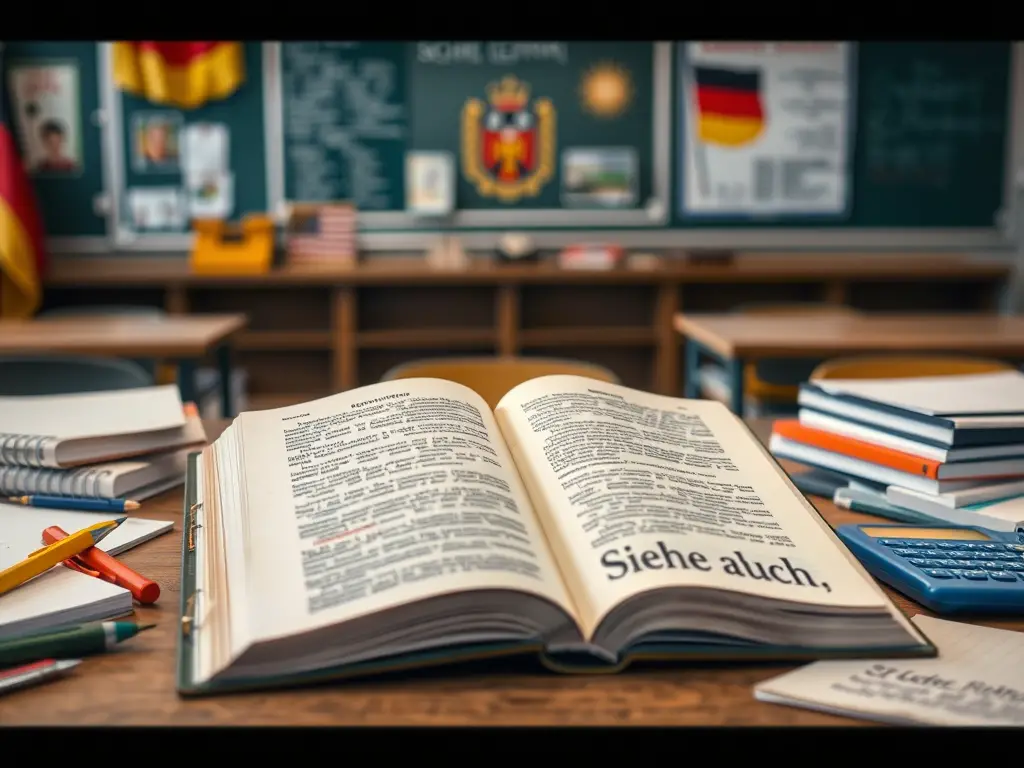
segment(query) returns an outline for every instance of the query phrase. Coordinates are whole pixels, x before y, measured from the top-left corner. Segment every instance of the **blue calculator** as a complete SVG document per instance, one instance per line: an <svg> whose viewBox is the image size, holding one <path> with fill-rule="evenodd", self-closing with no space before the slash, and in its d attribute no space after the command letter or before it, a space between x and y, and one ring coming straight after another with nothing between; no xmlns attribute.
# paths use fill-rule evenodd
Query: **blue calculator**
<svg viewBox="0 0 1024 768"><path fill-rule="evenodd" d="M854 524L839 526L835 532L874 577L938 614L1024 614L1024 531L1005 533L972 527L943 527Z"/></svg>

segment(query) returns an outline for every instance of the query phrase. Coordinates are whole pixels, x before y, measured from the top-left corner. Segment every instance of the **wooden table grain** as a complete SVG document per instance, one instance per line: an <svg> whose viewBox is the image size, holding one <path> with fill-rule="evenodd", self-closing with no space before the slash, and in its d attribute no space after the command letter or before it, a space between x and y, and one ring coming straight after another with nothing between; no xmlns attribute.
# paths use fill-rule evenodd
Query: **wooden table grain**
<svg viewBox="0 0 1024 768"><path fill-rule="evenodd" d="M120 651L87 659L66 678L0 697L0 725L541 725L865 725L850 719L755 701L752 686L793 667L775 664L687 664L674 667L642 668L611 676L560 676L544 672L460 673L452 668L427 675L373 679L302 689L182 699L175 693L175 649L179 599L181 491L177 489L146 503L139 516L178 521L174 531L121 555L125 563L160 583L164 591L157 606L137 609L137 619L158 625L129 642ZM818 500L816 506L831 524L873 521L871 517L837 509L830 503ZM993 620L978 623L1024 631L1024 621ZM923 611L916 605L896 595L897 602L909 616ZM755 432L764 439L770 427L766 422L753 422ZM227 423L208 424L208 433L213 438Z"/></svg>

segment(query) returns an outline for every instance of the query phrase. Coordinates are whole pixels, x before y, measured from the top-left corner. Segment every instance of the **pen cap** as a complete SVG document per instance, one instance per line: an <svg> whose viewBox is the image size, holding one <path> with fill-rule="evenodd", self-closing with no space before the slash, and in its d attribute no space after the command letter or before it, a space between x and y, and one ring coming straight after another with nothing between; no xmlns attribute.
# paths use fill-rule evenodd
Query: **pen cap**
<svg viewBox="0 0 1024 768"><path fill-rule="evenodd" d="M144 604L154 603L159 598L160 588L158 584L137 573L97 547L91 547L77 556L80 561L90 568L114 579L117 585L129 590L137 601ZM43 541L48 544L66 537L67 533L55 525L44 530Z"/></svg>

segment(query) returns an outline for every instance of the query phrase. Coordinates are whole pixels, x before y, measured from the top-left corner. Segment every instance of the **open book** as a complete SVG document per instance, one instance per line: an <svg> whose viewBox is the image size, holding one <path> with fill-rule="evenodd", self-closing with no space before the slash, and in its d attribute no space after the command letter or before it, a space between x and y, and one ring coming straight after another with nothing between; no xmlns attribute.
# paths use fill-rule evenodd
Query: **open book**
<svg viewBox="0 0 1024 768"><path fill-rule="evenodd" d="M536 651L547 665L558 670L615 670L644 657L802 658L933 655L934 648L873 582L739 419L718 403L658 396L574 376L548 376L514 387L491 414L482 398L464 386L431 378L382 383L296 406L241 414L221 437L193 459L187 485L179 691L195 693L284 683L450 661L489 653Z"/></svg>

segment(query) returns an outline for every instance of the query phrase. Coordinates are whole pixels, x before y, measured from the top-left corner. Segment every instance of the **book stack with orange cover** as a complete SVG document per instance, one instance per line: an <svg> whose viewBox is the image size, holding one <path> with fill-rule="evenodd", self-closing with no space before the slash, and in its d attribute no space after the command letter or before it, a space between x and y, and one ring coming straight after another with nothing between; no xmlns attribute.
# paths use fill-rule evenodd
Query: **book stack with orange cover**
<svg viewBox="0 0 1024 768"><path fill-rule="evenodd" d="M959 525L974 525L1002 531L1024 530L1024 374L1013 369L994 373L890 379L821 380L800 386L798 418L775 421L769 450L777 457L846 478L853 484L874 489L888 504Z"/></svg>

